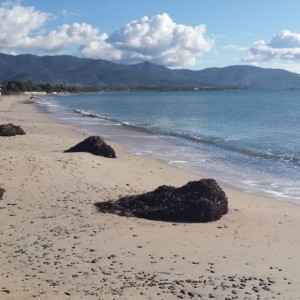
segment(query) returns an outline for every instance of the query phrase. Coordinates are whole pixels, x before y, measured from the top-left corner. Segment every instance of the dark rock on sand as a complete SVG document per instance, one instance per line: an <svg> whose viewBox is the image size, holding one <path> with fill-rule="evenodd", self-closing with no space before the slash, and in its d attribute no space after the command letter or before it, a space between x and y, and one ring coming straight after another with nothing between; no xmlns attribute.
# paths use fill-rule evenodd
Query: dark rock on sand
<svg viewBox="0 0 300 300"><path fill-rule="evenodd" d="M154 220L184 222L206 222L215 221L219 219L228 212L228 201L224 192L219 186L214 179L201 179L203 180L190 182L180 188L176 188L171 186L159 186L156 190L144 194L124 197L116 201L100 202L94 204L100 212L109 213L125 216L132 216Z"/></svg>
<svg viewBox="0 0 300 300"><path fill-rule="evenodd" d="M0 200L2 200L3 195L5 191L4 189L0 188Z"/></svg>
<svg viewBox="0 0 300 300"><path fill-rule="evenodd" d="M110 146L98 136L91 136L86 139L73 147L72 147L64 152L87 152L91 153L95 155L103 156L109 158L116 158L115 152L111 146Z"/></svg>
<svg viewBox="0 0 300 300"><path fill-rule="evenodd" d="M23 129L19 126L16 126L10 123L6 124L4 124L0 125L0 136L12 136L21 135L25 135L25 133Z"/></svg>

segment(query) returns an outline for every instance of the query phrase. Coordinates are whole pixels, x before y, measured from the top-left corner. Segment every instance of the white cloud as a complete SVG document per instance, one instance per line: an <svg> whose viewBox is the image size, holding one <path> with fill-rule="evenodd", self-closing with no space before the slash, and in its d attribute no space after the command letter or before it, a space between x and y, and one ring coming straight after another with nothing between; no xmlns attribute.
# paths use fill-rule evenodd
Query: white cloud
<svg viewBox="0 0 300 300"><path fill-rule="evenodd" d="M81 56L90 58L101 59L116 61L122 61L123 53L123 51L115 49L112 45L107 42L108 37L107 34L101 34L101 35L95 38L86 45L82 45L80 49Z"/></svg>
<svg viewBox="0 0 300 300"><path fill-rule="evenodd" d="M19 4L11 5L7 4L0 6L0 21L1 25L0 38L0 51L5 52L9 52L13 51L20 52L44 52L61 53L74 45L87 43L95 38L98 34L98 29L94 28L90 25L83 23L64 24L54 30L44 34L46 22L50 19L50 15L39 11L32 7L24 7Z"/></svg>
<svg viewBox="0 0 300 300"><path fill-rule="evenodd" d="M264 41L258 41L253 44L249 49L247 55L243 58L243 62L251 63L266 62L273 60L289 62L295 62L300 61L300 34L291 32L287 30L283 30L273 36L269 44Z"/></svg>
<svg viewBox="0 0 300 300"><path fill-rule="evenodd" d="M33 7L22 6L20 2L13 2L7 1L0 4L0 22L1 26L0 37L0 51L7 53L34 53L43 54L48 53L55 54L70 53L76 49L79 56L105 59L123 63L134 63L146 60L172 67L182 67L193 66L197 64L202 54L211 51L213 44L213 40L205 36L206 29L205 24L193 27L177 24L166 13L154 16L150 19L146 17L126 24L109 35L105 33L99 33L99 29L85 23L64 24L51 31L47 30L47 25L54 17Z"/></svg>
<svg viewBox="0 0 300 300"><path fill-rule="evenodd" d="M72 16L78 16L79 14L74 12L66 11L68 10L64 9L60 12L62 14L64 18L66 18L70 16L74 17Z"/></svg>
<svg viewBox="0 0 300 300"><path fill-rule="evenodd" d="M235 45L226 45L222 47L223 49L230 50L234 50L244 52L248 50L247 48Z"/></svg>
<svg viewBox="0 0 300 300"><path fill-rule="evenodd" d="M22 46L28 49L34 49L34 51L61 53L74 45L78 45L90 42L92 40L96 37L98 33L98 29L92 27L92 26L85 23L74 23L70 25L66 24L61 26L56 30L51 31L48 35L38 35L33 38L28 38L24 40Z"/></svg>
<svg viewBox="0 0 300 300"><path fill-rule="evenodd" d="M282 30L277 34L273 36L271 41L270 44L273 48L300 48L300 34L298 33L293 33L287 30Z"/></svg>
<svg viewBox="0 0 300 300"><path fill-rule="evenodd" d="M48 15L45 13L37 11L32 7L24 7L20 5L10 6L7 2L0 6L0 22L1 26L0 35L0 50L12 48L16 49L21 46L24 41L29 38L29 33L42 27L45 23L47 19Z"/></svg>
<svg viewBox="0 0 300 300"><path fill-rule="evenodd" d="M205 25L201 25L194 27L174 23L168 14L155 15L153 18L144 17L139 20L133 21L118 29L105 39L101 39L97 42L93 41L86 46L82 48L82 55L85 56L99 58L106 58L102 56L108 49L112 50L111 56L115 55L114 60L126 63L141 62L139 61L146 60L172 67L177 67L192 66L198 63L199 59L202 54L211 50L214 42L205 36Z"/></svg>

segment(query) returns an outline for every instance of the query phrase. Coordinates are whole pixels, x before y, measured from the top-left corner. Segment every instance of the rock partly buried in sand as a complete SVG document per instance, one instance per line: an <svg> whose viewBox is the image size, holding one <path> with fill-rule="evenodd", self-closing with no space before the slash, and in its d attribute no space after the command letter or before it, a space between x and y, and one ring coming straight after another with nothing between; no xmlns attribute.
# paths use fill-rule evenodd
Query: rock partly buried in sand
<svg viewBox="0 0 300 300"><path fill-rule="evenodd" d="M72 147L64 152L88 152L97 155L109 158L116 158L115 152L111 146L110 146L98 136L91 136L86 139L73 147Z"/></svg>
<svg viewBox="0 0 300 300"><path fill-rule="evenodd" d="M19 126L16 126L10 123L6 124L4 124L0 125L0 136L12 136L21 135L25 135L25 133L23 129Z"/></svg>
<svg viewBox="0 0 300 300"><path fill-rule="evenodd" d="M3 195L5 191L4 189L0 188L0 200L2 200Z"/></svg>
<svg viewBox="0 0 300 300"><path fill-rule="evenodd" d="M190 182L180 188L176 188L171 186L159 186L156 190L144 194L125 197L115 201L101 202L94 204L100 212L109 213L125 216L132 216L154 220L181 222L206 222L215 221L219 219L228 212L228 201L224 192L219 186L214 179L201 179L203 180Z"/></svg>

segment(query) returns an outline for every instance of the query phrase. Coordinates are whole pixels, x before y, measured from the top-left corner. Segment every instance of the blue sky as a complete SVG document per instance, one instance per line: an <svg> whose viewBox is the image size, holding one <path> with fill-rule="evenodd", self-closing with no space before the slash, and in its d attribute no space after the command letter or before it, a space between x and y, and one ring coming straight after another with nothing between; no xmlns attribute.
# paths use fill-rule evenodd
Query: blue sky
<svg viewBox="0 0 300 300"><path fill-rule="evenodd" d="M106 59L122 63L135 63L147 60L173 68L203 69L209 67L221 67L237 64L249 64L264 67L281 68L300 73L300 0L202 0L84 0L53 0L49 1L33 0L22 1L0 1L0 22L2 29L0 36L0 52L13 54L30 53L41 55L69 54L84 57Z"/></svg>

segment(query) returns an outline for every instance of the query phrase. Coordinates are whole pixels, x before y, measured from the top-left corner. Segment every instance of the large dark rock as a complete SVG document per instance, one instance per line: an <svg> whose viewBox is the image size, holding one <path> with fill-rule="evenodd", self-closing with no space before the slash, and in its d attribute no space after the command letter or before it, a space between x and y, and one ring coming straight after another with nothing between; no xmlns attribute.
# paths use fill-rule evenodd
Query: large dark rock
<svg viewBox="0 0 300 300"><path fill-rule="evenodd" d="M86 139L73 147L72 147L64 152L87 152L91 153L95 155L103 156L109 158L116 158L115 152L111 146L110 146L98 136L91 136Z"/></svg>
<svg viewBox="0 0 300 300"><path fill-rule="evenodd" d="M5 191L4 189L0 188L0 200L2 200L3 195Z"/></svg>
<svg viewBox="0 0 300 300"><path fill-rule="evenodd" d="M19 126L16 126L10 123L6 124L4 124L0 125L0 136L12 136L21 135L25 135L25 133L23 129Z"/></svg>
<svg viewBox="0 0 300 300"><path fill-rule="evenodd" d="M171 186L159 186L156 190L144 194L124 197L116 201L101 202L94 204L100 212L109 213L125 216L132 216L154 220L184 222L206 222L215 221L219 219L228 212L228 201L224 192L219 186L214 179L201 179L203 180L190 182L180 188L176 188Z"/></svg>

